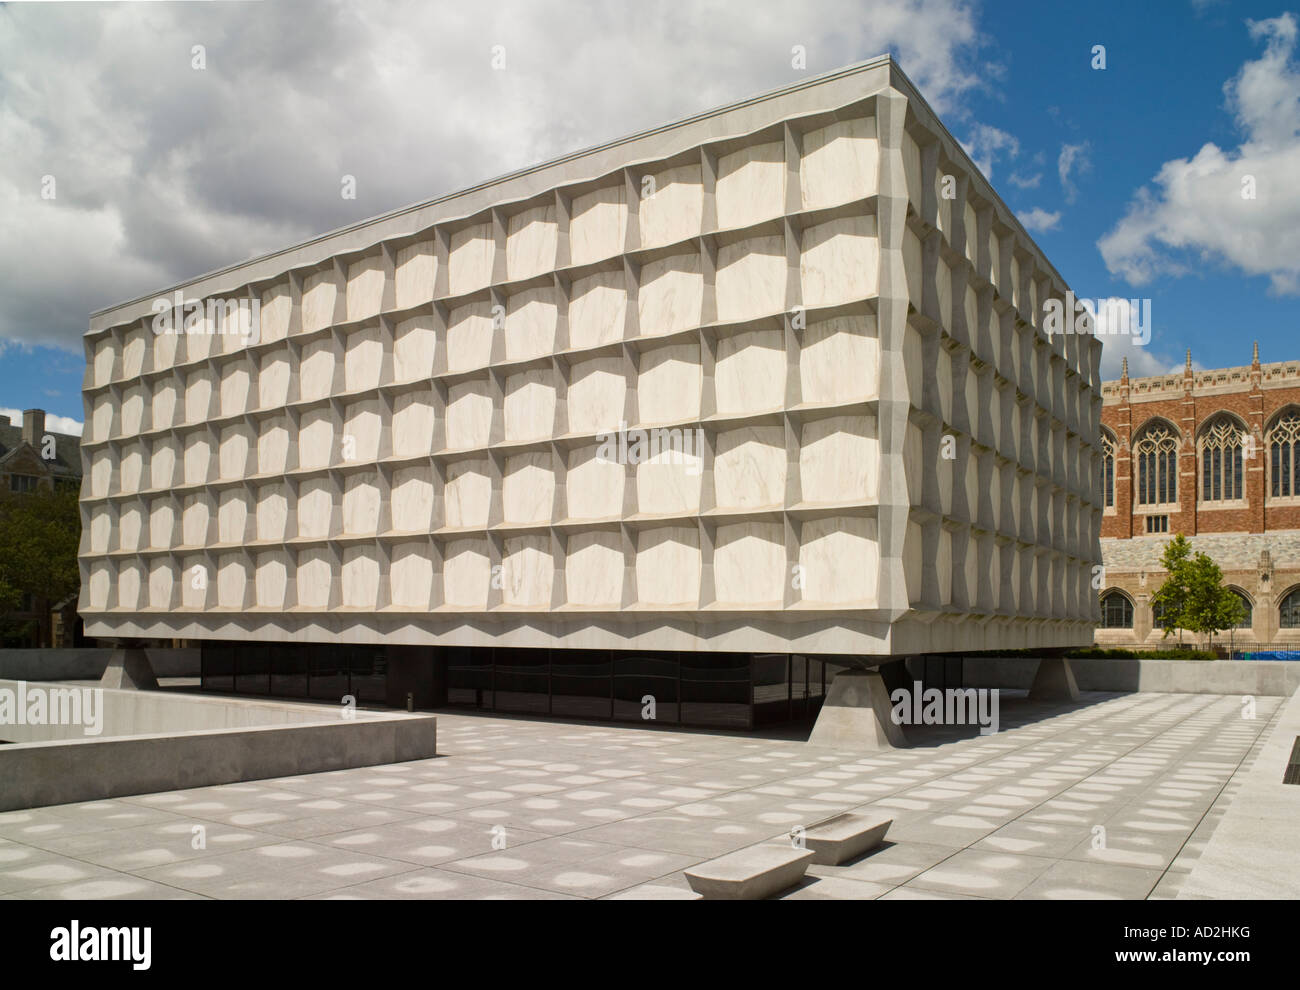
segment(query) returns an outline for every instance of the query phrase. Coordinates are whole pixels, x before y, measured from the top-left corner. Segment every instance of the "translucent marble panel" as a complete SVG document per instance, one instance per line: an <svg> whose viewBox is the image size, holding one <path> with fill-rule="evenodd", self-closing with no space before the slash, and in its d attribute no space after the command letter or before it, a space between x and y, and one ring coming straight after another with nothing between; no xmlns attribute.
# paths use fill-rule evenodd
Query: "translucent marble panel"
<svg viewBox="0 0 1300 990"><path fill-rule="evenodd" d="M308 342L302 352L299 373L299 397L304 400L320 399L330 395L334 390L336 354L333 340L328 337Z"/></svg>
<svg viewBox="0 0 1300 990"><path fill-rule="evenodd" d="M223 554L219 559L217 575L217 607L236 609L244 607L248 581L243 554Z"/></svg>
<svg viewBox="0 0 1300 990"><path fill-rule="evenodd" d="M331 536L334 530L333 520L335 506L338 501L338 496L333 483L329 478L313 478L304 480L299 483L296 507L297 533L299 537L316 539Z"/></svg>
<svg viewBox="0 0 1300 990"><path fill-rule="evenodd" d="M255 442L251 427L241 423L225 427L222 431L219 452L219 476L224 479L242 478L250 473L250 454Z"/></svg>
<svg viewBox="0 0 1300 990"><path fill-rule="evenodd" d="M874 215L836 219L807 228L802 233L800 265L803 305L808 306L830 305L876 295L878 282L878 245L876 235L876 220Z"/></svg>
<svg viewBox="0 0 1300 990"><path fill-rule="evenodd" d="M626 475L626 467L612 459L607 460L599 458L595 447L569 451L565 490L569 518L576 519L592 519L616 517L622 513Z"/></svg>
<svg viewBox="0 0 1300 990"><path fill-rule="evenodd" d="M546 286L518 292L510 296L507 302L505 321L505 352L508 360L520 360L550 354L555 350L558 312L554 288Z"/></svg>
<svg viewBox="0 0 1300 990"><path fill-rule="evenodd" d="M446 412L446 442L449 449L466 449L486 446L489 440L493 413L492 385L486 380L472 380L453 384L448 391L448 402Z"/></svg>
<svg viewBox="0 0 1300 990"><path fill-rule="evenodd" d="M779 329L728 334L719 338L714 373L717 412L721 414L740 414L778 409L784 405L787 368L784 335Z"/></svg>
<svg viewBox="0 0 1300 990"><path fill-rule="evenodd" d="M258 456L258 474L272 474L282 472L287 468L290 438L288 416L274 416L259 423Z"/></svg>
<svg viewBox="0 0 1300 990"><path fill-rule="evenodd" d="M444 493L445 526L452 528L485 527L488 523L492 497L492 476L489 460L454 461L447 466Z"/></svg>
<svg viewBox="0 0 1300 990"><path fill-rule="evenodd" d="M290 557L288 553L278 550L258 554L255 575L256 601L258 608L283 608L287 603L287 595L289 584Z"/></svg>
<svg viewBox="0 0 1300 990"><path fill-rule="evenodd" d="M245 412L249 406L249 397L252 380L250 366L246 360L228 361L220 367L220 405L222 415L231 415Z"/></svg>
<svg viewBox="0 0 1300 990"><path fill-rule="evenodd" d="M151 503L150 518L150 547L155 548L168 548L173 545L175 535L176 513L175 505L170 499L162 500L156 500Z"/></svg>
<svg viewBox="0 0 1300 990"><path fill-rule="evenodd" d="M621 183L575 197L570 206L570 229L569 236L571 263L575 265L585 264L619 254L623 250L627 225L627 210L625 186Z"/></svg>
<svg viewBox="0 0 1300 990"><path fill-rule="evenodd" d="M214 460L214 442L205 430L190 434L185 438L184 459L184 479L186 484L195 484L204 482L210 479Z"/></svg>
<svg viewBox="0 0 1300 990"><path fill-rule="evenodd" d="M448 369L452 371L469 370L487 366L491 360L493 334L495 330L491 305L488 299L459 306L451 310L448 320L447 347Z"/></svg>
<svg viewBox="0 0 1300 990"><path fill-rule="evenodd" d="M303 285L301 309L302 332L312 332L330 326L333 322L333 318L338 292L338 288L332 271L324 271L308 276Z"/></svg>
<svg viewBox="0 0 1300 990"><path fill-rule="evenodd" d="M149 574L148 595L148 607L154 609L168 609L172 607L176 583L176 575L170 561L163 559L158 559L151 563Z"/></svg>
<svg viewBox="0 0 1300 990"><path fill-rule="evenodd" d="M803 134L800 179L802 202L804 209L815 209L839 204L872 195L877 191L879 154L875 118L856 118L837 122Z"/></svg>
<svg viewBox="0 0 1300 990"><path fill-rule="evenodd" d="M558 232L555 207L551 205L544 205L513 215L508 222L506 249L507 277L512 280L528 278L534 275L553 270L555 266Z"/></svg>
<svg viewBox="0 0 1300 990"><path fill-rule="evenodd" d="M213 392L212 372L204 366L190 370L186 378L185 403L186 423L197 423L206 421L210 414Z"/></svg>
<svg viewBox="0 0 1300 990"><path fill-rule="evenodd" d="M177 410L178 390L174 380L165 379L154 383L151 396L152 408L152 423L156 429L174 425ZM98 438L107 435L100 432L97 406L94 437ZM111 424L111 413L109 421Z"/></svg>
<svg viewBox="0 0 1300 990"><path fill-rule="evenodd" d="M773 605L779 608L783 600L787 567L782 524L763 522L747 522L719 526L716 532L713 569L717 602L750 605Z"/></svg>
<svg viewBox="0 0 1300 990"><path fill-rule="evenodd" d="M431 549L426 541L393 545L390 572L390 596L392 606L399 608L424 610L430 607L433 587L434 567Z"/></svg>
<svg viewBox="0 0 1300 990"><path fill-rule="evenodd" d="M395 299L397 308L402 309L430 301L433 296L436 271L436 258L432 241L425 241L400 249L396 255L395 278Z"/></svg>
<svg viewBox="0 0 1300 990"><path fill-rule="evenodd" d="M448 544L443 567L444 598L447 605L468 608L482 608L487 605L491 575L491 558L487 540L456 540Z"/></svg>
<svg viewBox="0 0 1300 990"><path fill-rule="evenodd" d="M391 525L395 532L428 532L435 524L433 513L435 496L431 470L426 464L394 470L392 485Z"/></svg>
<svg viewBox="0 0 1300 990"><path fill-rule="evenodd" d="M345 406L343 431L341 439L341 456L344 461L355 462L368 462L378 459L381 449L385 408L379 399L368 399Z"/></svg>
<svg viewBox="0 0 1300 990"><path fill-rule="evenodd" d="M811 504L872 501L878 495L878 465L879 455L874 421L865 416L838 416L806 423L802 425L799 458L802 501Z"/></svg>
<svg viewBox="0 0 1300 990"><path fill-rule="evenodd" d="M261 295L259 314L259 340L264 341L282 340L288 336L290 318L292 307L292 298L290 286L286 283L281 283L264 290Z"/></svg>
<svg viewBox="0 0 1300 990"><path fill-rule="evenodd" d="M566 402L568 421L568 431L574 433L597 433L617 430L624 415L627 384L624 372L624 360L620 357L602 357L576 363L571 367Z"/></svg>
<svg viewBox="0 0 1300 990"><path fill-rule="evenodd" d="M703 279L698 252L690 252L650 261L641 268L638 301L640 334L647 336L668 333L698 325L701 321L703 293Z"/></svg>
<svg viewBox="0 0 1300 990"><path fill-rule="evenodd" d="M635 466L638 511L647 514L685 514L698 512L700 507L703 461L698 448L699 437L694 429L683 430L651 430L643 460Z"/></svg>
<svg viewBox="0 0 1300 990"><path fill-rule="evenodd" d="M281 482L261 486L257 489L256 504L256 531L258 540L283 540L287 534L288 500L286 485Z"/></svg>
<svg viewBox="0 0 1300 990"><path fill-rule="evenodd" d="M491 279L493 258L495 249L490 223L483 223L454 232L451 237L448 266L449 292L455 295L470 292L488 285Z"/></svg>
<svg viewBox="0 0 1300 990"><path fill-rule="evenodd" d="M175 440L169 437L160 437L153 441L153 451L149 457L149 486L153 489L168 489L175 484L175 464L177 460L175 453ZM96 459L91 465L98 466L100 460Z"/></svg>
<svg viewBox="0 0 1300 990"><path fill-rule="evenodd" d="M875 317L866 315L848 315L809 323L800 334L799 368L802 403L837 403L874 397L878 393L879 373L879 346Z"/></svg>
<svg viewBox="0 0 1300 990"><path fill-rule="evenodd" d="M759 426L729 430L718 434L715 447L714 479L717 507L723 509L747 509L782 505L784 501L787 466L783 427L778 426Z"/></svg>
<svg viewBox="0 0 1300 990"><path fill-rule="evenodd" d="M569 343L572 348L591 347L623 339L626 317L627 297L624 275L621 270L597 273L574 281L571 288L568 316Z"/></svg>
<svg viewBox="0 0 1300 990"><path fill-rule="evenodd" d="M341 576L342 606L352 608L373 608L377 606L380 580L380 565L375 546L348 546L344 549Z"/></svg>
<svg viewBox="0 0 1300 990"><path fill-rule="evenodd" d="M145 404L145 391L143 386L137 384L129 387L123 391L120 420L121 426L121 435L130 436L139 433L142 427Z"/></svg>
<svg viewBox="0 0 1300 990"><path fill-rule="evenodd" d="M636 568L638 601L644 605L694 605L698 603L700 589L701 553L698 528L692 525L643 530L637 533L637 549Z"/></svg>
<svg viewBox="0 0 1300 990"><path fill-rule="evenodd" d="M649 175L650 182L642 181L640 186L639 221L642 248L672 243L701 233L703 206L703 190L700 164L689 164L658 171Z"/></svg>
<svg viewBox="0 0 1300 990"><path fill-rule="evenodd" d="M349 391L373 388L379 385L383 365L384 349L379 326L375 325L351 331L346 338L344 365L344 388Z"/></svg>
<svg viewBox="0 0 1300 990"><path fill-rule="evenodd" d="M186 496L182 516L182 543L186 546L205 546L209 541L211 524L214 520L214 506L211 496L203 493Z"/></svg>
<svg viewBox="0 0 1300 990"><path fill-rule="evenodd" d="M556 482L552 456L549 451L534 451L506 458L502 486L504 521L508 523L529 523L548 522L552 516Z"/></svg>
<svg viewBox="0 0 1300 990"><path fill-rule="evenodd" d="M572 534L569 538L565 565L566 599L569 604L576 605L616 607L620 604L623 592L625 565L621 534L617 532L593 531Z"/></svg>
<svg viewBox="0 0 1300 990"><path fill-rule="evenodd" d="M392 439L394 456L411 456L430 453L434 445L436 422L436 411L432 392L419 391L398 394L393 401Z"/></svg>
<svg viewBox="0 0 1300 990"><path fill-rule="evenodd" d="M310 409L303 413L300 420L300 430L298 440L298 453L299 467L309 469L327 467L335 461L336 448L335 415L333 409L327 407Z"/></svg>
<svg viewBox="0 0 1300 990"><path fill-rule="evenodd" d="M719 229L741 227L781 215L784 211L786 169L784 143L778 142L750 146L730 154L720 156L717 162L716 197L717 220Z"/></svg>
<svg viewBox="0 0 1300 990"><path fill-rule="evenodd" d="M396 325L394 344L394 381L405 382L428 378L433 371L437 348L436 333L431 316L421 315L400 322Z"/></svg>
<svg viewBox="0 0 1300 990"><path fill-rule="evenodd" d="M639 376L637 386L638 417L641 425L675 422L699 417L702 382L702 368L700 362L700 349L698 343L681 343L656 348L638 355Z"/></svg>
<svg viewBox="0 0 1300 990"><path fill-rule="evenodd" d="M511 375L506 379L504 406L504 433L506 441L523 441L551 436L554 428L556 401L556 388L553 371L548 368L538 368Z"/></svg>
<svg viewBox="0 0 1300 990"><path fill-rule="evenodd" d="M359 320L378 315L381 308L385 277L382 258L377 255L357 260L348 267L346 305L347 318L349 322Z"/></svg>
<svg viewBox="0 0 1300 990"><path fill-rule="evenodd" d="M519 607L547 607L551 602L554 574L554 562L550 551L550 534L528 534L505 539L502 561L502 600L504 605Z"/></svg>
<svg viewBox="0 0 1300 990"><path fill-rule="evenodd" d="M261 356L258 379L258 390L259 408L264 409L273 409L282 407L288 400L290 380L290 364L288 356L282 353L272 351Z"/></svg>
<svg viewBox="0 0 1300 990"><path fill-rule="evenodd" d="M347 535L370 535L378 532L381 508L381 494L378 472L367 472L347 475L342 502L343 533Z"/></svg>
<svg viewBox="0 0 1300 990"><path fill-rule="evenodd" d="M138 504L123 508L119 522L119 542L118 549L125 550L137 550L142 548L141 539L143 523L143 512Z"/></svg>
<svg viewBox="0 0 1300 990"><path fill-rule="evenodd" d="M227 489L221 493L218 506L218 526L217 541L223 544L241 544L245 542L248 519L248 504L243 488Z"/></svg>
<svg viewBox="0 0 1300 990"><path fill-rule="evenodd" d="M860 603L868 608L876 601L879 562L876 524L874 520L854 517L833 517L824 519L809 520L802 522L799 558L804 582L802 598L807 601L822 604Z"/></svg>
<svg viewBox="0 0 1300 990"><path fill-rule="evenodd" d="M334 560L331 553L325 548L312 547L300 550L297 556L296 579L296 594L298 607L310 609L324 609L329 607L332 582L336 580Z"/></svg>
<svg viewBox="0 0 1300 990"><path fill-rule="evenodd" d="M719 321L743 321L784 311L787 267L783 236L765 236L723 245L718 250L716 280L716 302Z"/></svg>

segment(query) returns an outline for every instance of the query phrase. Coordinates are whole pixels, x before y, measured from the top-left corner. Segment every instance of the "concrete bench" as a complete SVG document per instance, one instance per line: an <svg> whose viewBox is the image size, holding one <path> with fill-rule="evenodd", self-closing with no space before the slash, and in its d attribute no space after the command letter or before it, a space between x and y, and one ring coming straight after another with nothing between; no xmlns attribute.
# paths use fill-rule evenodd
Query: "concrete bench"
<svg viewBox="0 0 1300 990"><path fill-rule="evenodd" d="M724 899L745 900L762 899L781 892L797 884L804 876L808 865L813 859L813 853L805 849L797 849L787 845L769 844L748 847L704 863L684 872L691 887L706 899Z"/></svg>
<svg viewBox="0 0 1300 990"><path fill-rule="evenodd" d="M844 813L807 827L804 832L805 846L814 854L814 862L820 865L839 865L881 844L893 818Z"/></svg>

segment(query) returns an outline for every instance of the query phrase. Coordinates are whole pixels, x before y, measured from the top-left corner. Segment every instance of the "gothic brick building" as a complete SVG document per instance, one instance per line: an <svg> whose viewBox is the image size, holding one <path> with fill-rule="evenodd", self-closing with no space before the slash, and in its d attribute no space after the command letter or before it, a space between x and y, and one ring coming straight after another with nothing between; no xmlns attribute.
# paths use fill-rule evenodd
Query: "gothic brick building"
<svg viewBox="0 0 1300 990"><path fill-rule="evenodd" d="M1287 645L1300 649L1300 361L1260 364L1257 343L1250 366L1194 372L1189 351L1183 372L1130 380L1125 362L1120 380L1103 383L1102 438L1103 548L1102 621L1096 640L1102 645L1158 645L1165 641L1158 617L1149 602L1165 578L1159 556L1174 534L1182 534L1223 568L1226 583L1247 604L1249 615L1241 627L1218 638L1232 646Z"/></svg>

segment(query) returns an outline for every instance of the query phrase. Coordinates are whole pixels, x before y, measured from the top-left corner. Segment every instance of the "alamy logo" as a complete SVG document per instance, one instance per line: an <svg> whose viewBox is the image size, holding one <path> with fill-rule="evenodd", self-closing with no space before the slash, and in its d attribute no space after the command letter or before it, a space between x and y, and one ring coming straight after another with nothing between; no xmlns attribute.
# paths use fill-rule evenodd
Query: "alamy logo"
<svg viewBox="0 0 1300 990"><path fill-rule="evenodd" d="M80 921L73 919L68 928L58 927L51 930L50 958L55 961L130 961L133 969L139 971L148 970L151 965L151 927L81 927Z"/></svg>
<svg viewBox="0 0 1300 990"><path fill-rule="evenodd" d="M596 459L602 462L633 465L655 461L661 463L685 465L687 475L696 476L702 473L703 459L704 431L700 429L662 428L628 430L626 421L620 421L618 433L598 433Z"/></svg>
<svg viewBox="0 0 1300 990"><path fill-rule="evenodd" d="M182 290L177 290L172 299L161 297L155 299L152 305L153 313L152 328L154 335L171 334L203 334L241 337L244 344L254 344L260 341L260 299L246 297L227 299L218 298L200 299L185 299Z"/></svg>
<svg viewBox="0 0 1300 990"><path fill-rule="evenodd" d="M922 682L914 682L913 689L900 688L891 692L890 699L893 704L890 716L896 725L950 725L979 724L981 736L995 734L999 726L999 691L995 689L923 689Z"/></svg>
<svg viewBox="0 0 1300 990"><path fill-rule="evenodd" d="M18 682L18 688L0 688L0 725L78 725L83 726L85 735L99 735L103 729L103 688L49 688Z"/></svg>

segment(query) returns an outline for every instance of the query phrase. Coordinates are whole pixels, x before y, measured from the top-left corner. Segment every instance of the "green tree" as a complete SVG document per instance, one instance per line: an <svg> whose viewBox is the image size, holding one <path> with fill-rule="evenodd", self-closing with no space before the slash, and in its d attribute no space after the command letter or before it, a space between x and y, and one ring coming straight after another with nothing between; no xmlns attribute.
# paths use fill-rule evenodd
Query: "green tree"
<svg viewBox="0 0 1300 990"><path fill-rule="evenodd" d="M1244 609L1237 597L1222 584L1222 570L1205 553L1197 553L1192 559L1187 570L1188 588L1187 600L1184 609L1186 628L1190 631L1208 636L1211 643L1216 633L1235 627L1244 617Z"/></svg>
<svg viewBox="0 0 1300 990"><path fill-rule="evenodd" d="M1161 563L1168 576L1162 585L1152 597L1152 606L1161 612L1163 624L1163 635L1167 639L1175 629L1190 629L1184 618L1188 589L1189 576L1188 572L1191 545L1184 535L1178 534L1167 544L1161 558Z"/></svg>
<svg viewBox="0 0 1300 990"><path fill-rule="evenodd" d="M28 595L51 606L77 595L80 579L77 555L81 532L77 490L73 487L49 489L42 487L27 493L0 492L0 622L8 626L9 614L20 607L24 596ZM76 618L74 606L65 617L65 622Z"/></svg>
<svg viewBox="0 0 1300 990"><path fill-rule="evenodd" d="M1209 636L1211 642L1216 633L1235 627L1245 617L1244 608L1236 595L1223 585L1221 568L1203 552L1192 554L1190 542L1181 534L1168 543L1160 561L1169 575L1152 598L1153 607L1161 609L1165 637L1169 636L1175 628Z"/></svg>

